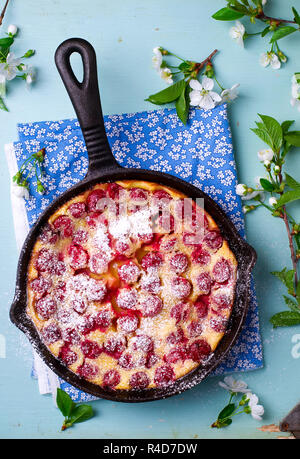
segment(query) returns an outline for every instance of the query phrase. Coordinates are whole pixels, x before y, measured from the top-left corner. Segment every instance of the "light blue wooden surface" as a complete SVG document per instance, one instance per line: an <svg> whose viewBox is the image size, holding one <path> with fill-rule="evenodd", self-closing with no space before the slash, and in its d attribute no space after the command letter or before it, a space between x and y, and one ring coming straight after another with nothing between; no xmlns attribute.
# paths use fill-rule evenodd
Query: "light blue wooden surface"
<svg viewBox="0 0 300 459"><path fill-rule="evenodd" d="M165 86L151 67L152 47L161 45L185 57L201 61L215 48L221 50L215 59L218 76L225 87L239 82L241 96L229 110L240 181L246 182L263 172L255 154L263 145L249 129L257 118L257 112L274 116L281 120L298 119L297 126L300 130L299 113L289 105L290 81L293 71L300 71L299 52L299 36L286 37L282 42L290 59L281 71L263 69L258 62L259 54L266 49L267 41L252 39L243 51L228 37L229 23L215 22L210 15L224 5L224 1L190 0L186 3L179 0L90 0L84 3L80 0L50 0L46 2L12 0L2 27L3 31L12 22L22 28L14 50L18 56L31 47L36 49L36 56L32 58L32 64L38 67L38 83L29 93L18 80L11 83L7 101L10 113L0 112L1 163L0 236L1 243L0 272L0 334L6 339L6 358L0 358L0 437L21 438L67 437L82 438L224 438L270 438L275 435L259 431L258 427L263 424L277 423L300 399L299 378L300 360L292 357L292 337L300 332L300 327L272 331L268 318L283 307L281 285L269 274L269 270L278 270L289 263L288 242L281 221L275 221L261 210L247 218L247 237L258 253L258 261L255 272L265 359L265 369L240 375L260 398L267 412L262 423L258 423L249 416L239 418L228 428L217 431L209 427L226 401L226 394L218 385L219 378L209 378L199 386L183 394L164 401L132 405L120 404L103 401L93 402L96 417L63 433L59 431L62 418L49 396L39 396L37 382L30 378L31 362L31 349L25 338L9 321L8 312L13 295L17 258L9 196L9 183L3 145L16 139L16 124L20 122L61 119L73 116L73 109L54 65L53 56L56 48L63 39L78 36L91 41L97 52L103 110L107 114L153 109L144 99L150 94ZM268 0L275 5L272 9L278 16L287 16L289 5L299 6L299 0L290 1ZM293 154L289 164L291 174L300 177L298 152Z"/></svg>

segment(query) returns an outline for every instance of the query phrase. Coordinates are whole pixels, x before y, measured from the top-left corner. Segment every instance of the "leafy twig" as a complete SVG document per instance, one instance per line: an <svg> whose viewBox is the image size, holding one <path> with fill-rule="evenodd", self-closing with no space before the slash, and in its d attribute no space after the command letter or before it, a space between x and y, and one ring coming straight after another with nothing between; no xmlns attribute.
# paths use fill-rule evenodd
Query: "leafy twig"
<svg viewBox="0 0 300 459"><path fill-rule="evenodd" d="M298 283L297 268L297 260L295 250L293 243L293 241L287 215L285 206L283 206L283 219L286 227L289 243L290 250L291 256L294 272L295 285L299 284Z"/></svg>
<svg viewBox="0 0 300 459"><path fill-rule="evenodd" d="M210 55L200 62L186 60L161 47L154 48L153 65L159 74L169 85L169 87L149 96L146 100L157 105L162 105L174 102L178 116L184 124L186 124L189 111L190 105L197 106L206 110L213 108L218 103L225 101L229 102L237 97L237 84L230 89L224 89L215 78L215 73L212 60L217 52L217 48L209 54ZM181 62L177 65L168 65L164 58L167 56L174 56ZM214 82L213 79L216 81L222 91L221 95L213 91ZM202 84L197 80L202 72L203 75ZM173 77L177 79L180 74L179 79L174 82Z"/></svg>
<svg viewBox="0 0 300 459"><path fill-rule="evenodd" d="M264 409L263 406L258 404L258 397L252 393L245 382L241 380L236 380L231 376L226 376L223 381L219 382L220 386L229 392L230 396L228 403L220 412L215 422L210 426L213 428L223 428L229 426L232 422L233 417L244 413L251 414L254 419L261 420L264 413Z"/></svg>
<svg viewBox="0 0 300 459"><path fill-rule="evenodd" d="M59 388L57 388L57 392L56 401L58 407L64 417L64 421L61 430L63 431L72 426L73 424L83 422L89 419L94 415L92 407L90 405L82 404L77 404L73 402L71 398L66 392Z"/></svg>
<svg viewBox="0 0 300 459"><path fill-rule="evenodd" d="M270 39L271 49L261 56L261 64L265 67L270 64L273 68L278 69L282 63L286 62L287 58L283 52L279 48L278 41L287 36L300 30L300 15L293 6L292 11L294 16L293 19L282 19L266 15L264 11L264 6L267 1L259 0L227 0L227 6L217 11L212 17L217 20L224 21L230 21L237 20L236 27L231 28L231 36L235 39L243 46L243 43L246 38L260 35L262 37L272 34ZM266 25L264 29L256 33L248 33L243 25L238 20L244 17L249 17L251 24L258 20Z"/></svg>
<svg viewBox="0 0 300 459"><path fill-rule="evenodd" d="M18 32L18 27L12 24L8 26L6 37L0 38L0 109L8 111L3 99L6 94L6 84L17 77L25 80L28 88L32 84L35 79L35 70L34 68L24 64L23 59L27 59L36 54L34 50L30 49L19 58L17 58L11 50L12 45L13 45ZM5 7L2 12L3 16L5 12Z"/></svg>
<svg viewBox="0 0 300 459"><path fill-rule="evenodd" d="M29 190L27 179L33 169L34 169L37 182L37 193L42 194L46 191L40 180L43 174L42 168L42 164L44 160L45 154L45 148L43 148L35 153L29 156L21 165L17 173L12 178L13 182L16 187L16 194L20 197L24 197L28 198L29 196L28 190Z"/></svg>
<svg viewBox="0 0 300 459"><path fill-rule="evenodd" d="M274 327L295 325L300 324L300 283L298 273L298 261L300 258L300 225L287 211L287 205L290 203L300 199L300 183L288 174L283 177L283 168L288 154L291 149L295 147L300 147L300 131L289 130L294 122L290 120L285 121L281 124L272 117L264 115L260 115L261 121L256 122L256 127L251 130L270 147L258 152L258 157L263 164L268 177L261 177L258 186L253 188L243 184L239 184L236 190L243 200L250 201L244 208L244 212L248 213L261 206L267 209L274 217L282 219L286 228L293 270L289 270L285 267L282 271L277 271L271 272L285 285L289 296L283 296L284 300L290 311L283 311L272 316L270 320ZM262 191L270 194L269 201L269 205L263 204ZM255 201L260 204L254 205L251 201Z"/></svg>

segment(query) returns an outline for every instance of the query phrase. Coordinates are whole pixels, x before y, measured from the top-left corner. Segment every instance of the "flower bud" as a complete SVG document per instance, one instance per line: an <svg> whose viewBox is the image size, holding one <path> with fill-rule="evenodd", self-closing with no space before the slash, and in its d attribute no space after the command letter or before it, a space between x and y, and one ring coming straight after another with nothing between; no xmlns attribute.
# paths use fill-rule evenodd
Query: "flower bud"
<svg viewBox="0 0 300 459"><path fill-rule="evenodd" d="M274 167L274 171L275 175L278 175L281 171L281 167L279 165L275 165Z"/></svg>
<svg viewBox="0 0 300 459"><path fill-rule="evenodd" d="M271 166L271 162L269 160L265 160L264 163L265 168L266 166L267 171L270 171Z"/></svg>
<svg viewBox="0 0 300 459"><path fill-rule="evenodd" d="M45 191L45 189L40 180L37 180L37 190L39 194L43 194Z"/></svg>
<svg viewBox="0 0 300 459"><path fill-rule="evenodd" d="M16 25L11 24L11 25L8 26L7 33L13 35L14 37L17 33L18 29Z"/></svg>
<svg viewBox="0 0 300 459"><path fill-rule="evenodd" d="M270 197L269 200L269 205L272 206L272 207L277 205L277 199L273 197Z"/></svg>
<svg viewBox="0 0 300 459"><path fill-rule="evenodd" d="M13 178L13 182L17 183L19 185L21 182L22 178L22 174L19 170L13 177L12 180Z"/></svg>
<svg viewBox="0 0 300 459"><path fill-rule="evenodd" d="M213 65L211 63L207 63L204 73L208 78L213 78L214 76L214 72Z"/></svg>
<svg viewBox="0 0 300 459"><path fill-rule="evenodd" d="M278 56L281 62L286 63L287 61L287 56L283 55L285 54L281 52L283 51L279 51L278 54Z"/></svg>
<svg viewBox="0 0 300 459"><path fill-rule="evenodd" d="M243 196L247 194L247 186L244 184L238 184L236 187L236 194L240 196Z"/></svg>

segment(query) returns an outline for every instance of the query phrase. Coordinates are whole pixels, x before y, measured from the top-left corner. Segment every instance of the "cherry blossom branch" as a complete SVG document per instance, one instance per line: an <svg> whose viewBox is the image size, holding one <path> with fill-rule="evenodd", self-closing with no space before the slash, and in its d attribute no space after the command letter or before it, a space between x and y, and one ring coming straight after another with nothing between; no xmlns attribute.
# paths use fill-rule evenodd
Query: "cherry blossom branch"
<svg viewBox="0 0 300 459"><path fill-rule="evenodd" d="M293 242L293 240L289 224L285 207L284 205L283 210L283 219L286 227L289 243L293 268L295 273L294 274L295 285L296 287L298 283L297 266L297 259Z"/></svg>
<svg viewBox="0 0 300 459"><path fill-rule="evenodd" d="M259 114L260 119L251 130L268 145L268 149L258 151L258 158L263 164L266 175L258 179L257 186L253 188L243 184L237 184L236 193L241 196L243 200L251 201L242 208L245 213L251 212L259 207L265 207L274 217L283 219L287 234L292 265L292 270L285 267L280 271L274 271L270 273L275 276L285 285L288 295L283 295L284 302L289 309L275 314L269 319L274 327L300 325L300 283L298 269L298 262L300 258L300 223L297 223L287 210L287 204L300 200L300 182L282 170L289 152L291 148L300 147L300 130L289 130L295 121L287 120L280 124L276 119L266 115ZM265 193L269 193L269 201L267 205L263 202Z"/></svg>
<svg viewBox="0 0 300 459"><path fill-rule="evenodd" d="M197 73L207 64L211 64L211 61L214 56L218 51L216 48L209 56L200 63L195 63L195 68L194 68Z"/></svg>
<svg viewBox="0 0 300 459"><path fill-rule="evenodd" d="M293 24L297 24L296 21L292 20L288 20L284 19L276 18L269 16L265 15L263 11L262 12L257 14L255 17L260 20L264 22L271 21L269 22L277 25L277 26L284 23L290 24L289 23Z"/></svg>
<svg viewBox="0 0 300 459"><path fill-rule="evenodd" d="M9 1L10 0L6 0L6 2L2 11L0 15L0 25L1 27L6 11Z"/></svg>
<svg viewBox="0 0 300 459"><path fill-rule="evenodd" d="M295 251L293 240L293 236L290 227L286 210L286 206L282 206L282 213L283 211L282 217L284 221L287 232L289 242L289 246L290 250L292 263L294 271L295 290L297 287L298 281L297 266L297 262L298 260ZM278 175L279 186L282 184L283 180L282 174L280 170L280 172ZM281 195L284 193L280 193Z"/></svg>
<svg viewBox="0 0 300 459"><path fill-rule="evenodd" d="M222 21L236 21L235 26L230 28L230 35L240 46L244 47L244 42L248 37L259 36L263 38L268 35L272 35L269 41L271 45L269 50L261 55L260 63L264 68L270 64L272 68L277 69L281 68L281 63L287 62L287 57L279 48L278 41L300 30L300 15L294 7L292 7L293 19L282 19L266 15L263 8L267 1L259 0L252 0L252 4L249 0L227 0L227 5L216 12L212 16L215 20ZM245 30L245 25L238 20L248 16L250 23L254 24L257 20L265 23L265 28L259 32L251 33Z"/></svg>
<svg viewBox="0 0 300 459"><path fill-rule="evenodd" d="M152 94L145 100L153 104L160 105L175 103L176 112L181 121L186 124L188 120L190 106L197 107L206 110L211 110L217 105L226 102L230 102L238 97L238 90L239 84L235 84L231 88L225 89L216 78L214 66L212 60L218 51L216 48L204 59L200 62L193 61L188 59L183 59L177 55L162 47L158 46L153 49L152 63L154 68L160 76L169 86L155 94ZM181 61L176 65L174 62L168 63L168 56L172 56ZM220 94L213 90L216 81L221 91ZM200 83L200 77L203 77Z"/></svg>

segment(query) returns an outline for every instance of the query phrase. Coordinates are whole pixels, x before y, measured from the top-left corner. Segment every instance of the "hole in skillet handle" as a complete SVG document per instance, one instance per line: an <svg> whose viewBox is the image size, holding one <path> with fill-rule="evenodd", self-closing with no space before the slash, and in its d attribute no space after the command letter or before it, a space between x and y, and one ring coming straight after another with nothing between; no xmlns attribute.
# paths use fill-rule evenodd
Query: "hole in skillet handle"
<svg viewBox="0 0 300 459"><path fill-rule="evenodd" d="M63 42L57 49L55 55L55 62L58 70L72 103L82 130L87 149L89 160L89 167L86 179L90 179L101 171L102 172L116 170L121 168L112 154L106 134L98 84L96 56L95 51L91 44L85 40L80 38L72 38ZM70 58L73 53L77 53L81 56L83 65L83 79L80 83L74 73L70 62Z"/></svg>

